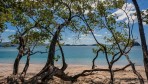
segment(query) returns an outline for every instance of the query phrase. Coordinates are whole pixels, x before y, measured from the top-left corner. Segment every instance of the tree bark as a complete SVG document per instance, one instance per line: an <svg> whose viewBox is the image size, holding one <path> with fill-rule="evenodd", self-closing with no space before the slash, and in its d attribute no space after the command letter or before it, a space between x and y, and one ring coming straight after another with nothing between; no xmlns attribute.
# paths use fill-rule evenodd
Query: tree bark
<svg viewBox="0 0 148 84"><path fill-rule="evenodd" d="M135 7L137 13L138 23L139 27L139 31L140 35L142 48L143 52L143 58L145 70L146 76L148 81L148 53L146 41L145 37L144 30L143 26L142 21L140 10L138 4L136 0L132 0Z"/></svg>
<svg viewBox="0 0 148 84"><path fill-rule="evenodd" d="M63 65L61 69L63 71L65 71L68 66L65 60L64 52L62 47L59 42L58 40L58 45L60 49L62 56L62 61Z"/></svg>
<svg viewBox="0 0 148 84"><path fill-rule="evenodd" d="M92 68L93 70L96 66L95 65L95 60L97 59L98 55L101 50L100 48L98 51L97 49L96 55L93 60L92 63Z"/></svg>
<svg viewBox="0 0 148 84"><path fill-rule="evenodd" d="M138 73L135 67L134 62L133 64L129 58L129 56L125 54L125 56L131 66L132 69L134 74L137 75L138 78L140 82L140 84L144 84L144 82L143 78L139 72Z"/></svg>
<svg viewBox="0 0 148 84"><path fill-rule="evenodd" d="M20 51L16 59L15 60L13 68L13 75L16 75L18 72L18 68L20 60L22 58L22 54L21 56Z"/></svg>
<svg viewBox="0 0 148 84"><path fill-rule="evenodd" d="M68 8L69 12L69 16L67 20L65 18L65 22L59 25L58 26L58 27L55 33L54 34L50 44L50 47L49 48L47 61L45 65L40 72L30 79L31 80L37 79L35 78L41 77L40 79L42 80L40 81L43 81L49 78L52 78L55 74L50 75L51 70L53 73L57 72L52 70L49 68L54 67L54 58L55 52L56 44L58 41L59 36L62 29L62 28L70 23L71 19L75 17L73 16L72 18L71 14L72 14L71 11L71 7L70 9L69 5L65 4L67 3L61 2L59 3L64 5ZM44 77L42 77L40 76L44 75Z"/></svg>
<svg viewBox="0 0 148 84"><path fill-rule="evenodd" d="M26 75L27 70L28 70L30 59L30 49L29 47L27 54L28 52L27 59L27 60L24 68L21 74L21 78L22 82L23 82Z"/></svg>
<svg viewBox="0 0 148 84"><path fill-rule="evenodd" d="M39 77L45 73L45 72L49 73L50 69L50 67L53 67L54 65L54 57L55 53L56 43L58 42L58 38L61 30L65 25L65 23L62 24L58 26L57 30L53 36L53 37L51 41L48 53L48 56L47 61L45 65L40 72L30 79L30 80L34 80L35 79L39 76ZM47 79L46 78L48 79L49 75L48 73L43 79L43 81ZM51 77L50 76L50 78L51 78ZM41 77L41 79L42 79L42 78Z"/></svg>
<svg viewBox="0 0 148 84"><path fill-rule="evenodd" d="M21 57L22 58L24 51L25 48L24 41L23 37L19 37L19 43L20 41L19 45L18 50L19 48L19 52L15 60L13 67L13 75L16 75L18 72L18 68Z"/></svg>

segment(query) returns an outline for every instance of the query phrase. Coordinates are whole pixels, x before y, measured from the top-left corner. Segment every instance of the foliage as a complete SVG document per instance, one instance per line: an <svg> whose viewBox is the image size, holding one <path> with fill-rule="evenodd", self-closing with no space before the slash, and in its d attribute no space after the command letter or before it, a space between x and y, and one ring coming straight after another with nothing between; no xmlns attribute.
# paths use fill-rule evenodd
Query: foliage
<svg viewBox="0 0 148 84"><path fill-rule="evenodd" d="M144 23L148 24L148 9L146 9L146 10L141 12L143 22L146 22Z"/></svg>
<svg viewBox="0 0 148 84"><path fill-rule="evenodd" d="M8 7L5 3L6 2L0 1L0 35L1 35L1 33L5 31L7 28L6 24L4 23L8 22L12 15L11 16L10 9L12 9ZM0 43L2 41L1 36L0 36ZM7 1L7 3L8 3L8 2Z"/></svg>
<svg viewBox="0 0 148 84"><path fill-rule="evenodd" d="M67 67L67 65L65 62L64 52L63 51L59 44L59 40L63 38L61 32L64 32L64 28L73 31L74 33L91 34L92 34L97 44L97 49L93 49L93 52L97 54L98 56L99 51L103 52L108 64L111 77L111 83L113 83L114 79L114 73L112 69L114 63L120 59L121 57L126 55L127 58L131 64L132 66L132 62L129 60L127 55L130 50L132 46L133 41L132 34L132 29L130 26L129 21L128 23L116 21L116 19L119 17L111 13L114 11L112 10L121 9L124 3L125 3L124 0L113 0L109 1L109 0L106 1L90 0L41 0L37 1L27 0L22 1L18 0L20 1L4 2L4 3L8 5L3 5L5 4L0 5L0 15L1 13L0 20L0 25L1 29L0 32L4 31L5 29L4 24L7 22L11 23L12 26L15 27L16 32L15 34L10 36L9 38L11 39L13 43L19 43L20 45L18 49L20 50L16 59L19 58L18 62L16 61L18 67L19 61L24 54L28 54L28 58L29 58L30 48L32 45L36 46L37 44L41 44L46 42L44 41L48 41L50 45L47 46L48 50L49 48L47 62L45 66L37 75L38 76L42 76L43 77L38 77L42 80L40 81L45 81L54 75L60 78L63 79L66 77L64 71ZM97 39L94 34L95 33L93 32L98 30L104 30L108 31L111 35L109 37L105 35L104 39L107 43L111 43L110 47L106 44L101 44ZM54 66L54 61L56 61L60 58L59 54L56 58L55 53L55 49L57 43L59 45L62 56L61 56L63 63L63 67L60 69ZM49 68L52 68L59 69L54 71L60 71L60 76L58 73L53 71L53 75L49 74L50 72ZM73 81L74 78L78 78L80 76L73 77L64 79L67 80L69 79ZM39 79L34 77L29 80ZM109 58L110 54L112 56L110 60ZM23 53L22 55L22 50L24 50ZM27 52L25 49L28 49ZM130 47L129 49L126 47ZM95 58L96 59L97 55Z"/></svg>

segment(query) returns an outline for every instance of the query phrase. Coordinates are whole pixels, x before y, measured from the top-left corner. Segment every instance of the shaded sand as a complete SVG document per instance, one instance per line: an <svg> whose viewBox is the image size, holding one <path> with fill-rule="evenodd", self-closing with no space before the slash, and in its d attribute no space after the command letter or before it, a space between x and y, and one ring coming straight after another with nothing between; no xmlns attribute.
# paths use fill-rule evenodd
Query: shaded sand
<svg viewBox="0 0 148 84"><path fill-rule="evenodd" d="M109 72L99 71L97 72L93 72L91 75L83 77L78 78L78 81L72 84L74 84L107 84L109 81L110 76ZM136 75L133 73L131 68L129 67L127 68L123 71L115 72L115 84L140 84L138 79ZM74 75L79 73L86 69L91 69L91 66L83 65L69 65L65 72L70 75ZM1 80L7 77L12 74L13 65L11 64L0 64L0 80ZM30 66L28 70L26 78L30 78L31 77L41 70L44 65L45 64L30 64ZM144 67L142 66L136 66L136 69L142 76L144 78L145 84L148 84L148 81L146 81L146 76L144 71ZM64 81L58 78L53 78L55 79L48 84L71 84L69 81ZM19 72L20 71L22 71L24 64L20 64ZM99 66L99 68L107 68L107 66ZM115 66L114 69L117 68L124 67L122 66Z"/></svg>

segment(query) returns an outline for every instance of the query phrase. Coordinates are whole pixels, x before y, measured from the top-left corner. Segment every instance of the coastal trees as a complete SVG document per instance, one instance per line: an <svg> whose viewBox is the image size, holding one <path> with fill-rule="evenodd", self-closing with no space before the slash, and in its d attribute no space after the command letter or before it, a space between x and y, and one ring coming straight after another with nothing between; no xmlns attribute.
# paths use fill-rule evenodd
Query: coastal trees
<svg viewBox="0 0 148 84"><path fill-rule="evenodd" d="M144 31L142 20L141 13L138 5L137 0L132 0L135 7L138 20L139 30L141 41L142 48L143 52L143 63L144 61L145 70L147 78L148 80L148 53L146 41Z"/></svg>
<svg viewBox="0 0 148 84"><path fill-rule="evenodd" d="M72 14L70 6L71 2L67 1L68 2L57 1L53 2L52 2L46 3L46 7L47 6L52 4L54 10L46 8L46 11L51 11L54 15L55 21L53 18L52 21L50 24L49 23L45 29L46 30L52 35L52 38L49 46L48 55L47 61L44 67L43 68L37 75L30 79L30 81L31 81L35 82L37 78L41 78L38 80L42 80L40 81L44 82L51 79L54 76L60 77L62 79L69 80L65 78L64 77L64 71L67 67L67 66L64 60L65 59L63 55L62 53L62 55L63 67L60 69L56 68L54 63L55 53L55 49L57 42L59 46L61 51L63 54L62 47L60 47L59 43L58 39L59 41L60 34L62 29L66 26L68 26L68 23L69 25L71 20L74 16ZM52 33L51 30L50 32L51 26L55 32ZM55 20L60 20L60 22L58 22Z"/></svg>
<svg viewBox="0 0 148 84"><path fill-rule="evenodd" d="M66 0L62 1L54 0L50 0L33 1L25 0L21 2L14 2L14 7L12 6L13 9L11 10L13 15L10 22L12 25L16 27L16 34L10 37L15 41L13 42L15 42L19 44L18 51L18 55L15 60L13 74L17 76L18 72L19 62L22 57L27 55L27 59L26 64L21 74L21 81L25 83L46 83L50 80L55 76L66 81L70 81L75 82L78 77L82 76L86 76L85 74L86 72L99 71L106 71L110 72L110 83L114 84L114 72L118 71L123 70L130 65L132 66L134 72L139 78L142 84L144 82L143 81L141 77L137 72L135 69L134 65L130 60L128 56L128 53L132 47L132 45L133 39L131 34L132 30L132 29L129 24L129 23L120 22L116 22L117 16L112 14L110 11L111 10L122 7L125 1L119 0L115 3L109 1L103 2L97 2L98 0L94 1L84 0ZM91 70L86 70L82 71L82 73L74 75L75 76L69 76L63 71L65 71L67 67L67 63L65 61L64 53L59 41L62 37L61 33L65 30L63 29L68 29L77 33L78 32L85 34L91 33L97 44L97 46L96 53L103 52L108 64L108 69L99 69L95 68L95 64L94 63L97 56L94 58L93 65ZM49 43L48 50L48 56L47 61L45 65L40 72L28 80L24 80L25 75L29 66L29 60L31 55L35 53L32 51L37 44L38 43L43 43L46 39ZM97 38L95 36L94 31L100 30L104 29L107 31L111 34L109 37L104 37L104 38L107 43L110 42L111 46L106 45L108 44L103 44L99 42ZM63 66L60 68L56 67L55 62L55 57L56 45L58 45L62 54L62 60ZM124 67L120 69L113 70L113 66L122 56L125 56L129 62L129 64ZM125 31L128 29L130 31ZM31 49L32 45L34 47Z"/></svg>
<svg viewBox="0 0 148 84"><path fill-rule="evenodd" d="M71 10L67 4L68 3L57 1L47 1L45 0L44 2L36 1L38 2L30 1L26 1L20 2L22 1L14 2L13 1L13 5L11 11L12 16L10 21L9 22L9 23L16 28L16 33L10 37L14 43L18 43L19 45L18 50L18 54L15 60L13 68L13 75L18 75L18 73L19 63L22 57L27 55L27 59L26 64L21 74L21 80L23 83L25 75L29 66L29 62L30 56L36 53L44 53L42 52L33 52L33 50L38 43L42 43L46 40L51 41L49 48L47 62L45 66L41 72L45 73L50 66L50 65L54 67L55 51L56 44L58 43L59 46L62 53L62 47L61 47L59 42L58 42L60 35L62 29L70 23L71 18L73 18L71 15ZM63 60L63 67L60 69L63 71L65 70L67 65L66 64L64 60L64 56L62 54ZM42 81L47 80L49 74L44 74L46 75L44 79L44 76ZM64 7L65 8L64 11L60 9ZM52 40L50 40L50 38L52 35ZM69 12L68 16L67 14L66 16L67 12ZM8 83L13 83L11 81ZM65 10L69 10L69 11L65 11ZM58 20L61 19L63 20ZM61 18L60 16L61 14ZM8 80L9 81L9 77Z"/></svg>
<svg viewBox="0 0 148 84"><path fill-rule="evenodd" d="M87 25L85 25L90 32L93 36L93 37L98 45L98 48L100 49L95 50L97 54L93 61L92 70L97 71L97 69L94 69L94 62L97 57L97 56L100 51L103 52L106 58L110 74L110 79L111 79L110 83L113 84L114 82L114 71L112 68L115 62L116 63L121 57L125 56L126 58L133 70L133 73L137 75L139 79L141 84L145 83L144 82L142 77L136 70L134 65L129 58L128 54L130 51L132 47L132 45L134 41L134 39L132 35L133 23L131 26L130 23L130 19L129 21L130 16L126 13L125 9L120 8L124 5L126 5L123 0L120 0L115 3L114 5L112 1L98 2L96 6L96 11L94 12L93 13L90 9L88 14L81 14L80 17L84 23ZM109 46L106 44L101 44L97 39L94 34L95 29L97 29L97 28L101 30L101 29L105 29L109 32L110 36L110 37L105 36L104 40L107 42L111 43L111 45ZM115 9L113 8L117 8L123 10L126 15L128 19L128 23L124 22L117 21L115 20L119 17L114 14L113 14L109 11ZM128 30L128 31L125 30L129 29ZM98 71L100 70L99 68Z"/></svg>
<svg viewBox="0 0 148 84"><path fill-rule="evenodd" d="M43 4L48 3L48 1L42 2L42 3L38 1L38 2L31 1L27 0L26 0L22 2L21 1L16 2L12 2L10 6L12 7L11 11L12 17L11 15L11 19L9 22L14 28L15 26L16 33L10 37L13 43L15 43L19 44L18 50L18 54L15 60L13 70L13 75L18 75L18 73L19 63L22 57L27 55L27 59L26 64L21 74L21 78L24 78L26 73L29 66L29 62L30 56L36 53L45 53L40 51L34 52L33 51L36 45L37 45L40 43L44 43L45 40L48 40L50 43L50 36L52 36L51 31L54 31L55 33L56 29L55 26L56 26L59 24L51 17L53 16L51 12L52 12L56 11L49 8L52 6L50 3L48 4L48 8L47 10L47 5L43 5ZM58 32L58 36L57 33L56 34L57 36L55 36L56 38L59 37L59 33L61 32ZM56 41L57 42L53 43L53 47L57 46L54 44L58 42ZM49 60L53 60L55 59L51 59ZM52 24L50 23L51 21L52 23ZM64 68L61 69L64 70ZM56 9L55 7L54 9ZM56 15L55 17L57 17ZM51 53L53 53L52 51ZM52 57L54 57L53 55ZM49 15L46 15L47 14ZM54 24L55 22L55 25ZM54 52L55 54L55 51Z"/></svg>
<svg viewBox="0 0 148 84"><path fill-rule="evenodd" d="M37 30L38 26L37 26L40 20L38 20L34 21L32 18L35 14L34 10L36 9L36 11L38 6L39 8L39 5L35 2L31 1L27 1L21 2L17 1L19 2L13 2L10 4L9 4L11 8L11 10L10 10L12 15L9 21L8 22L14 27L15 27L16 32L15 33L15 34L10 36L11 39L13 43L15 43L19 44L18 49L18 54L15 60L13 68L13 75L17 75L18 74L19 64L20 61L22 57L27 55L27 60L24 68L21 74L21 78L24 78L26 74L27 70L29 66L29 64L30 56L35 54L38 53L45 53L43 52L34 52L34 48L39 44L44 42L44 41L49 38L45 36L49 35L46 32L45 34L43 33L44 31Z"/></svg>
<svg viewBox="0 0 148 84"><path fill-rule="evenodd" d="M16 27L16 34L11 36L11 40L12 39L14 43L18 43L19 45L18 49L19 51L14 63L13 69L13 73L15 76L18 72L19 62L20 60L23 56L27 50L26 48L29 43L28 44L28 39L27 35L30 28L33 24L31 24L31 23L26 15L24 14L27 8L27 6L25 7L21 4L26 4L22 2L13 2L12 10L11 10L12 12L11 13L13 14L12 18L10 22L12 25L12 26Z"/></svg>

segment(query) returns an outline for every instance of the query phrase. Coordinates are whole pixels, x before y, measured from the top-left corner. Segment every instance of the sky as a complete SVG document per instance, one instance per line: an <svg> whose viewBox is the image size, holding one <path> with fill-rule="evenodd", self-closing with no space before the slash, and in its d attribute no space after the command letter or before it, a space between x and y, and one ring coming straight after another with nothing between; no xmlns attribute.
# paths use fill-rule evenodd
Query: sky
<svg viewBox="0 0 148 84"><path fill-rule="evenodd" d="M63 38L62 42L66 44L94 44L96 43L94 39L93 39L91 34L86 35L84 34L76 34L68 30L64 30L66 31L62 33L63 37ZM136 40L137 41L140 43L141 43L139 35L138 27L137 18L132 14L136 12L134 6L131 1L132 0L128 0L127 4L126 2L127 7L125 11L128 11L128 15L129 15L133 18L135 23L134 26L133 33L134 37ZM2 35L1 38L2 36L2 41L5 42L9 42L10 40L9 41L8 36L14 34L16 32L14 26L13 28L10 24L6 24L8 25L8 29L6 30L5 31ZM105 30L101 29L103 30L95 30L94 33L97 39L100 43L107 43L103 40L104 36L110 36L109 32ZM116 20L119 21L123 21L127 22L127 18L125 13L122 10L118 9L112 13L115 14L119 16L120 17ZM148 0L137 0L138 4L139 4L140 10L144 10L148 9ZM147 41L146 41L148 45L148 25L144 23L143 22L145 35ZM123 8L124 10L125 6L124 4L122 8ZM46 43L48 43L47 40Z"/></svg>

